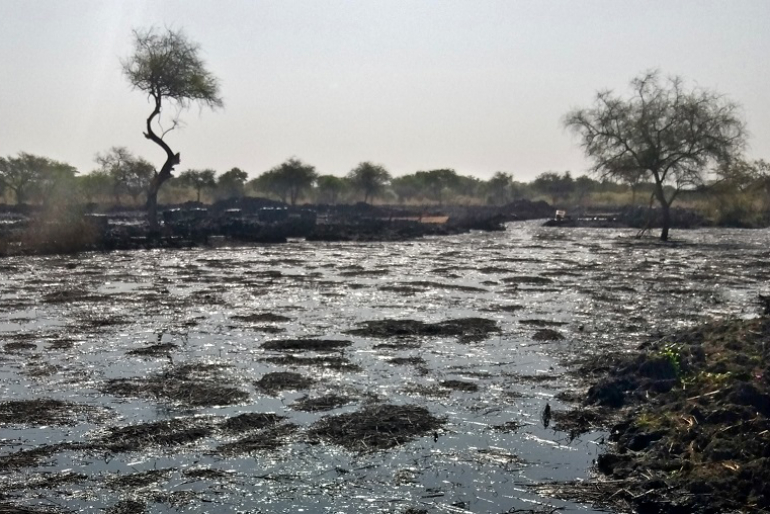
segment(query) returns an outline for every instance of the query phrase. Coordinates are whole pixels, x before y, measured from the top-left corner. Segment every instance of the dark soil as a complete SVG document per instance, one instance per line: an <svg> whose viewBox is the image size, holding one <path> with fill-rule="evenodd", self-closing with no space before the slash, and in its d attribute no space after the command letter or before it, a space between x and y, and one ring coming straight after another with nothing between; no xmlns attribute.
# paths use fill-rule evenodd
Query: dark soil
<svg viewBox="0 0 770 514"><path fill-rule="evenodd" d="M585 363L580 373L586 376L596 376L585 403L615 409L621 420L611 427L611 450L598 458L596 469L615 484L607 498L614 498L612 507L620 509L631 507L641 512L674 513L768 512L770 504L770 317L751 320L726 320L705 325L644 345L638 354L599 357ZM578 498L591 493L573 485ZM589 418L583 421L592 424L602 420Z"/></svg>
<svg viewBox="0 0 770 514"><path fill-rule="evenodd" d="M222 374L221 370L227 366L202 363L192 363L178 366L172 366L164 371L147 377L139 377L124 379L111 379L102 388L104 393L120 396L130 396L147 397L167 400L185 405L201 407L205 406L228 405L239 403L248 398L248 393L228 384L228 378Z"/></svg>
<svg viewBox="0 0 770 514"><path fill-rule="evenodd" d="M367 451L392 448L435 431L444 425L445 420L435 417L426 408L409 405L391 405L385 404L369 406L357 412L324 418L312 426L308 432L309 437L328 441L354 451Z"/></svg>
<svg viewBox="0 0 770 514"><path fill-rule="evenodd" d="M262 344L262 348L267 350L282 351L304 351L327 352L339 351L346 347L352 345L352 341L340 340L304 339L289 339L287 340L276 340L268 341Z"/></svg>
<svg viewBox="0 0 770 514"><path fill-rule="evenodd" d="M273 395L280 391L289 390L299 390L308 388L314 384L314 380L298 373L290 372L272 372L265 375L255 382L256 387L266 393Z"/></svg>
<svg viewBox="0 0 770 514"><path fill-rule="evenodd" d="M301 411L313 412L334 410L335 409L346 405L352 403L353 399L346 396L331 394L315 398L303 397L291 405L293 409Z"/></svg>
<svg viewBox="0 0 770 514"><path fill-rule="evenodd" d="M348 334L359 336L384 338L412 336L458 337L459 341L464 343L484 340L492 333L496 333L500 331L495 321L482 318L460 318L462 319L449 320L437 323L426 323L415 320L376 320L363 322L360 328L349 330Z"/></svg>

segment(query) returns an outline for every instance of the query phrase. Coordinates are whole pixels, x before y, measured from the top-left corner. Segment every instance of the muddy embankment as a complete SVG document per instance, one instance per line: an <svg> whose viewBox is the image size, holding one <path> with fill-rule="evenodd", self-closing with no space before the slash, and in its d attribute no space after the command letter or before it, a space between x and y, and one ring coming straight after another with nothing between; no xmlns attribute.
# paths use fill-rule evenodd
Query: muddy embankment
<svg viewBox="0 0 770 514"><path fill-rule="evenodd" d="M54 214L35 208L7 210L0 214L0 256L47 254L158 248L179 248L210 245L215 241L270 244L285 243L290 238L304 238L310 241L403 241L430 236L442 236L466 233L472 230L497 231L505 229L503 223L508 221L544 218L552 214L552 208L544 202L519 201L500 207L466 206L449 206L442 208L375 206L361 203L354 205L304 205L298 208L259 198L242 198L219 202L209 207L196 203L165 207L161 229L151 231L141 210L115 211L100 211L82 208Z"/></svg>
<svg viewBox="0 0 770 514"><path fill-rule="evenodd" d="M644 344L637 353L594 358L582 364L579 374L592 377L583 409L554 414L558 426L577 432L593 426L605 426L610 432L610 448L596 460L597 481L554 486L552 494L593 503L616 510L658 513L677 513L770 512L770 304L764 299L763 316L752 320L728 319L713 322Z"/></svg>

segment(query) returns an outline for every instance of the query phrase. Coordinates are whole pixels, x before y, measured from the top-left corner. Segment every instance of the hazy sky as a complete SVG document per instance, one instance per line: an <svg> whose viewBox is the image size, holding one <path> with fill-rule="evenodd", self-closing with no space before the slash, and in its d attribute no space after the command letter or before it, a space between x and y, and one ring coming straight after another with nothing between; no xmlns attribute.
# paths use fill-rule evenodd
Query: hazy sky
<svg viewBox="0 0 770 514"><path fill-rule="evenodd" d="M596 90L607 88L626 93L629 79L652 67L720 92L742 105L751 136L748 156L770 159L770 0L522 1L447 0L435 1L277 1L226 0L210 1L0 0L0 156L26 151L68 162L84 173L94 169L94 154L122 145L160 166L165 154L142 136L143 122L152 109L142 93L130 89L118 62L132 52L132 29L153 26L181 28L199 44L209 69L220 79L225 108L214 112L195 108L184 114L185 127L167 136L168 143L183 156L180 170L210 168L223 172L237 165L254 177L293 155L315 166L320 173L343 175L364 159L382 164L395 175L446 167L487 179L494 171L509 171L522 181L548 170L581 173L588 167L575 138L561 127L562 116L572 108L590 105Z"/></svg>

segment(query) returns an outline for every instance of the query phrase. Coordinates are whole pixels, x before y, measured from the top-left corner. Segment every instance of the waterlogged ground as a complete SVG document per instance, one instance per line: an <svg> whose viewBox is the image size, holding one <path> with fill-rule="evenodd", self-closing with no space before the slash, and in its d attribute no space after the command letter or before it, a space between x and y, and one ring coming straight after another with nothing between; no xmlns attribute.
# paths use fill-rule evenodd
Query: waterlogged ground
<svg viewBox="0 0 770 514"><path fill-rule="evenodd" d="M542 415L547 403L555 414L570 407L562 401L579 391L564 365L585 355L636 346L639 342L712 316L753 315L755 295L770 282L769 231L705 230L676 232L674 244L633 239L634 231L542 228L536 223L511 224L505 233L482 233L401 243L292 243L269 246L16 258L0 260L0 506L7 503L85 512L372 512L485 512L543 511L592 512L589 507L540 496L529 486L546 482L589 478L592 463L602 448L603 433L558 432Z"/></svg>

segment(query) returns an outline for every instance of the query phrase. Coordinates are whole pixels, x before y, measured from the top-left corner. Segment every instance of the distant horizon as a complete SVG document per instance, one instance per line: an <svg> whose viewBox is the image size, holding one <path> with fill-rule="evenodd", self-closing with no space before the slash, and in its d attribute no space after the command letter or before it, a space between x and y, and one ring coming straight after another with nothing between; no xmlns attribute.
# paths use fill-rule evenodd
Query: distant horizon
<svg viewBox="0 0 770 514"><path fill-rule="evenodd" d="M317 168L318 174L343 176L363 160L381 164L395 177L431 169L452 168L459 174L487 180L497 171L510 172L516 181L529 182L545 171L583 176L590 165L573 136L562 127L562 117L573 108L590 106L598 90L611 89L625 96L631 79L650 69L683 77L688 85L713 90L741 105L750 135L747 159L770 158L770 68L760 65L770 49L770 32L762 26L770 17L770 1L740 0L728 3L708 0L658 1L460 1L368 2L360 4L341 1L279 3L237 0L223 4L202 0L134 0L63 3L4 0L0 5L0 54L6 75L0 97L0 157L26 152L68 163L84 175L97 168L93 157L121 145L160 168L164 154L141 134L150 106L141 92L132 91L119 65L132 52L132 29L167 26L181 29L199 45L208 69L220 79L225 108L214 112L194 107L181 115L185 126L166 137L183 159L175 172L210 168L221 174L236 166L253 178L293 156Z"/></svg>

